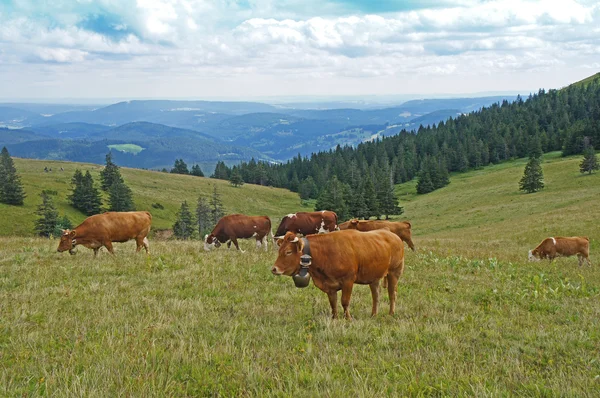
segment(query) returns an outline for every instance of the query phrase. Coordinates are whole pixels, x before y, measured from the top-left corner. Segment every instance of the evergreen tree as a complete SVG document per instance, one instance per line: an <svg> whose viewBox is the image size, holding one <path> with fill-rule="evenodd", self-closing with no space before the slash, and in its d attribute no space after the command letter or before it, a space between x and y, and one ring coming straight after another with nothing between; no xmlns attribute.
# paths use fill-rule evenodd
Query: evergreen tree
<svg viewBox="0 0 600 398"><path fill-rule="evenodd" d="M12 205L23 205L26 195L25 195L21 181L16 169L13 161L6 147L4 147L0 153L0 203Z"/></svg>
<svg viewBox="0 0 600 398"><path fill-rule="evenodd" d="M204 177L204 174L201 169L199 165L195 164L196 165L192 166L190 174L194 176L203 177Z"/></svg>
<svg viewBox="0 0 600 398"><path fill-rule="evenodd" d="M225 180L229 180L230 175L231 171L225 164L223 161L219 161L216 165L215 170L211 178L213 178Z"/></svg>
<svg viewBox="0 0 600 398"><path fill-rule="evenodd" d="M346 197L349 191L349 187L338 180L337 176L334 176L329 184L322 191L315 205L315 211L327 210L334 211L338 216L339 220L344 220L348 218L348 208L346 202Z"/></svg>
<svg viewBox="0 0 600 398"><path fill-rule="evenodd" d="M312 198L316 198L318 194L318 189L315 183L313 178L310 176L304 180L300 183L299 190L299 195L302 200L307 200Z"/></svg>
<svg viewBox="0 0 600 398"><path fill-rule="evenodd" d="M544 185L543 178L543 173L541 165L540 157L531 157L525 168L523 176L519 183L519 190L524 191L528 193L533 193L543 189Z"/></svg>
<svg viewBox="0 0 600 398"><path fill-rule="evenodd" d="M232 170L231 177L230 176L229 181L235 188L244 184L244 180L243 180L238 167L234 166Z"/></svg>
<svg viewBox="0 0 600 398"><path fill-rule="evenodd" d="M211 210L210 205L208 201L204 196L200 195L197 202L196 213L196 219L198 226L199 236L202 238L211 231Z"/></svg>
<svg viewBox="0 0 600 398"><path fill-rule="evenodd" d="M363 191L364 195L364 199L366 207L366 212L363 216L368 219L372 216L380 216L380 211L378 205L377 197L374 185L371 178L367 175L364 180L364 189Z"/></svg>
<svg viewBox="0 0 600 398"><path fill-rule="evenodd" d="M112 152L109 151L106 156L105 160L106 164L103 170L100 171L101 189L104 191L108 191L113 185L115 181L123 182L123 179L120 173L119 167L112 161Z"/></svg>
<svg viewBox="0 0 600 398"><path fill-rule="evenodd" d="M179 174L185 174L185 175L189 174L189 171L187 165L183 160L184 159L178 159L176 160L175 161L174 166L170 171L170 173Z"/></svg>
<svg viewBox="0 0 600 398"><path fill-rule="evenodd" d="M212 196L210 200L210 208L211 220L214 226L224 215L224 210L222 202L220 198L220 194L218 193L216 185L214 185L213 192Z"/></svg>
<svg viewBox="0 0 600 398"><path fill-rule="evenodd" d="M79 169L76 169L71 181L72 187L72 192L68 197L70 204L75 208L81 211L88 216L100 213L102 203L100 193L94 185L93 178L88 170L84 176Z"/></svg>
<svg viewBox="0 0 600 398"><path fill-rule="evenodd" d="M361 180L357 186L351 190L350 197L348 214L352 217L359 218L368 218L369 214L367 204L365 198L365 191L364 182Z"/></svg>
<svg viewBox="0 0 600 398"><path fill-rule="evenodd" d="M588 146L584 152L584 157L580 165L580 173L584 173L588 172L590 174L594 171L600 169L600 167L597 156L595 152L594 147Z"/></svg>
<svg viewBox="0 0 600 398"><path fill-rule="evenodd" d="M173 226L173 230L175 238L187 240L191 238L194 233L196 226L196 221L195 221L186 200L181 205L176 217L176 220Z"/></svg>
<svg viewBox="0 0 600 398"><path fill-rule="evenodd" d="M417 193L420 194L425 194L431 192L435 189L429 172L428 170L422 170L419 174L417 183L416 188Z"/></svg>
<svg viewBox="0 0 600 398"><path fill-rule="evenodd" d="M40 236L48 237L52 236L55 232L56 227L58 223L58 212L54 206L51 196L44 192L43 191L40 195L42 199L42 203L38 205L35 213L40 217L35 222L35 231Z"/></svg>
<svg viewBox="0 0 600 398"><path fill-rule="evenodd" d="M289 186L290 191L294 192L298 192L300 183L298 177L298 175L295 170L292 177Z"/></svg>
<svg viewBox="0 0 600 398"><path fill-rule="evenodd" d="M53 233L53 236L58 237L62 235L63 230L69 229L73 229L73 225L69 218L65 215L63 217L58 219L55 229Z"/></svg>
<svg viewBox="0 0 600 398"><path fill-rule="evenodd" d="M109 211L131 211L135 210L135 207L133 201L131 189L121 180L116 179L110 188L109 193Z"/></svg>

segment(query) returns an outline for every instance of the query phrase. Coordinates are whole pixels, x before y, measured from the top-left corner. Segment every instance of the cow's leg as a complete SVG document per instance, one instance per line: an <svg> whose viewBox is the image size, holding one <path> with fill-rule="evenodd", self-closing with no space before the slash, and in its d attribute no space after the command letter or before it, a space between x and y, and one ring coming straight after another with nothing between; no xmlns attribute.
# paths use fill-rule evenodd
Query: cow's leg
<svg viewBox="0 0 600 398"><path fill-rule="evenodd" d="M376 281L370 284L370 286L372 297L372 316L376 315L378 311L379 290L379 280Z"/></svg>
<svg viewBox="0 0 600 398"><path fill-rule="evenodd" d="M110 241L105 241L103 244L107 249L110 253L114 255L114 251L113 249L112 242Z"/></svg>
<svg viewBox="0 0 600 398"><path fill-rule="evenodd" d="M139 236L135 238L136 242L136 253L138 253L144 245L143 238L144 237Z"/></svg>
<svg viewBox="0 0 600 398"><path fill-rule="evenodd" d="M397 288L398 280L398 276L393 274L394 273L388 273L387 280L388 278L388 293L390 304L390 309L389 313L390 315L394 315L395 311L395 304Z"/></svg>
<svg viewBox="0 0 600 398"><path fill-rule="evenodd" d="M344 314L346 319L351 320L352 318L349 311L349 305L353 287L353 283L354 282L350 281L345 283L342 286L342 306L344 310Z"/></svg>
<svg viewBox="0 0 600 398"><path fill-rule="evenodd" d="M257 251L259 248L260 250L261 244L261 240L257 238L256 238L255 242Z"/></svg>
<svg viewBox="0 0 600 398"><path fill-rule="evenodd" d="M94 251L94 257L98 257L97 256L99 249L100 248L95 248L93 249Z"/></svg>
<svg viewBox="0 0 600 398"><path fill-rule="evenodd" d="M231 248L231 244L232 242L230 239L227 243L227 248L230 249Z"/></svg>
<svg viewBox="0 0 600 398"><path fill-rule="evenodd" d="M146 251L147 254L149 254L149 242L147 238L148 237L144 237L143 241L144 247Z"/></svg>
<svg viewBox="0 0 600 398"><path fill-rule="evenodd" d="M331 291L327 292L331 309L332 309L332 317L333 319L337 319L338 315L337 306L337 291Z"/></svg>
<svg viewBox="0 0 600 398"><path fill-rule="evenodd" d="M231 240L235 246L237 250L238 250L243 253L244 253L244 251L240 249L238 242L236 238L232 238Z"/></svg>
<svg viewBox="0 0 600 398"><path fill-rule="evenodd" d="M268 251L268 238L266 234L262 239L262 244L264 248L264 251Z"/></svg>

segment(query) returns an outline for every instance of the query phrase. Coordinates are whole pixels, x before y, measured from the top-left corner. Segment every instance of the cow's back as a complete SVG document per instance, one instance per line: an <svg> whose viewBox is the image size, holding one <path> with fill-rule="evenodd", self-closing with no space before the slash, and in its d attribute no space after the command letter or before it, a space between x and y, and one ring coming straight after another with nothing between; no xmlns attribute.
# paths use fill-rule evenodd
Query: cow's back
<svg viewBox="0 0 600 398"><path fill-rule="evenodd" d="M77 235L95 236L101 239L107 239L116 242L124 242L140 235L146 236L150 229L152 218L150 212L140 211L134 212L109 212L88 217L84 222L75 228Z"/></svg>
<svg viewBox="0 0 600 398"><path fill-rule="evenodd" d="M217 236L222 233L230 237L245 238L252 237L255 233L259 236L265 236L271 230L271 222L269 216L249 216L241 214L232 214L221 218L213 231L213 235Z"/></svg>

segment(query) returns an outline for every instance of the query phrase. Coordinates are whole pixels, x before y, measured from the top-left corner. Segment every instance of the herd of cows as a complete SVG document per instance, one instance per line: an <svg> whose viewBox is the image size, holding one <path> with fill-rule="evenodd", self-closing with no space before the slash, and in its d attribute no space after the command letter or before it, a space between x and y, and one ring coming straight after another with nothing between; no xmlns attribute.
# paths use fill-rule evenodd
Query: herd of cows
<svg viewBox="0 0 600 398"><path fill-rule="evenodd" d="M350 299L354 283L370 285L373 302L372 315L377 314L380 282L387 286L390 304L390 314L394 313L398 280L404 271L404 242L414 251L411 233L411 224L406 221L368 220L352 220L339 224L336 213L331 211L301 212L285 215L273 236L269 217L235 214L224 216L204 239L204 250L215 249L226 242L229 248L232 242L239 251L238 239L255 239L257 248L263 247L267 251L269 239L278 245L278 256L271 271L275 275L291 276L298 287L306 287L311 279L316 286L328 295L333 317L337 317L337 291L342 290L341 299L345 317L351 319L349 308ZM93 249L95 256L102 245L114 255L112 243L136 240L136 253L143 248L149 253L148 234L151 228L152 216L148 211L131 212L111 212L90 216L74 229L63 231L58 248L59 252L68 251L74 255L77 244ZM589 239L585 237L551 237L545 239L534 249L529 251L529 260L553 259L559 256L577 255L580 267L584 260L590 265L589 252Z"/></svg>

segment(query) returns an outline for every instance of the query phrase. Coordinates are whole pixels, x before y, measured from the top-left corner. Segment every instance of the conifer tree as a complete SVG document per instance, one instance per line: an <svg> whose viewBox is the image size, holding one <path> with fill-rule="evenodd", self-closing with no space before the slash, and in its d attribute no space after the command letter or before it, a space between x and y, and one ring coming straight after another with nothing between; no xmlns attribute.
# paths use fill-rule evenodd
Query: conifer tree
<svg viewBox="0 0 600 398"><path fill-rule="evenodd" d="M196 165L192 166L190 173L191 175L200 177L204 177L204 174L201 169L199 165L195 164Z"/></svg>
<svg viewBox="0 0 600 398"><path fill-rule="evenodd" d="M181 205L176 217L176 221L173 226L173 231L176 238L186 240L191 238L194 233L196 226L196 221L195 221L186 200Z"/></svg>
<svg viewBox="0 0 600 398"><path fill-rule="evenodd" d="M329 184L322 191L315 205L315 211L327 210L334 211L338 216L338 220L344 220L348 218L348 210L346 200L347 192L349 192L349 188L338 180L337 176L334 176Z"/></svg>
<svg viewBox="0 0 600 398"><path fill-rule="evenodd" d="M230 175L231 171L230 170L223 161L219 161L216 165L215 170L211 178L213 178L225 180L229 180Z"/></svg>
<svg viewBox="0 0 600 398"><path fill-rule="evenodd" d="M35 213L40 217L35 222L35 231L40 236L49 237L54 234L58 223L58 212L54 206L51 196L44 191L40 195L42 199L42 203L38 205Z"/></svg>
<svg viewBox="0 0 600 398"><path fill-rule="evenodd" d="M199 236L202 238L206 234L208 234L211 230L211 209L208 200L204 196L200 195L198 198L196 210L196 219L198 226Z"/></svg>
<svg viewBox="0 0 600 398"><path fill-rule="evenodd" d="M218 192L215 184L213 188L213 193L210 200L210 208L211 220L214 226L224 215L224 210L222 202L220 198L220 194Z"/></svg>
<svg viewBox="0 0 600 398"><path fill-rule="evenodd" d="M598 159L593 146L588 146L584 152L584 157L580 165L580 173L586 173L592 174L593 171L600 169L600 165L599 164Z"/></svg>
<svg viewBox="0 0 600 398"><path fill-rule="evenodd" d="M79 169L76 169L71 181L72 187L72 193L68 197L69 200L72 206L81 211L88 216L100 213L102 203L100 193L94 185L93 178L88 170L84 176Z"/></svg>
<svg viewBox="0 0 600 398"><path fill-rule="evenodd" d="M365 199L365 193L364 182L361 180L351 191L349 203L349 208L348 212L351 217L360 218L368 218L368 210L367 205Z"/></svg>
<svg viewBox="0 0 600 398"><path fill-rule="evenodd" d="M73 225L69 218L65 215L63 217L58 219L53 235L54 236L58 237L62 235L63 230L68 229L72 229Z"/></svg>
<svg viewBox="0 0 600 398"><path fill-rule="evenodd" d="M242 176L239 171L239 167L233 166L233 167L230 179L229 177L229 181L235 188L244 184L244 179L243 181Z"/></svg>
<svg viewBox="0 0 600 398"><path fill-rule="evenodd" d="M380 210L379 210L377 198L374 185L371 178L367 175L364 179L364 190L363 190L366 209L365 218L369 218L372 216L376 216L380 215Z"/></svg>
<svg viewBox="0 0 600 398"><path fill-rule="evenodd" d="M435 189L429 172L428 170L422 170L419 174L417 183L416 188L417 193L420 194L425 194L431 192Z"/></svg>
<svg viewBox="0 0 600 398"><path fill-rule="evenodd" d="M12 205L23 205L26 195L25 195L21 181L16 169L13 161L6 147L4 147L0 153L0 203Z"/></svg>
<svg viewBox="0 0 600 398"><path fill-rule="evenodd" d="M178 159L176 160L175 161L174 166L170 171L170 173L179 174L185 174L185 175L189 174L189 171L187 165L183 160L184 159Z"/></svg>
<svg viewBox="0 0 600 398"><path fill-rule="evenodd" d="M106 164L103 170L100 171L101 189L104 191L108 191L113 185L115 181L124 182L120 172L119 168L112 160L112 153L110 150L105 157Z"/></svg>
<svg viewBox="0 0 600 398"><path fill-rule="evenodd" d="M299 190L299 195L302 200L307 200L312 198L316 198L318 191L317 187L311 175L304 180L300 183Z"/></svg>
<svg viewBox="0 0 600 398"><path fill-rule="evenodd" d="M83 211L84 205L84 196L83 179L83 175L80 169L76 169L71 179L71 194L67 197L71 205L75 208L79 210Z"/></svg>
<svg viewBox="0 0 600 398"><path fill-rule="evenodd" d="M524 191L527 193L533 193L543 189L544 185L543 178L543 172L541 166L541 162L539 157L531 157L528 162L525 168L523 176L519 183L519 190Z"/></svg>
<svg viewBox="0 0 600 398"><path fill-rule="evenodd" d="M109 193L109 211L131 211L135 210L135 207L133 201L131 189L121 180L116 179L110 188Z"/></svg>

